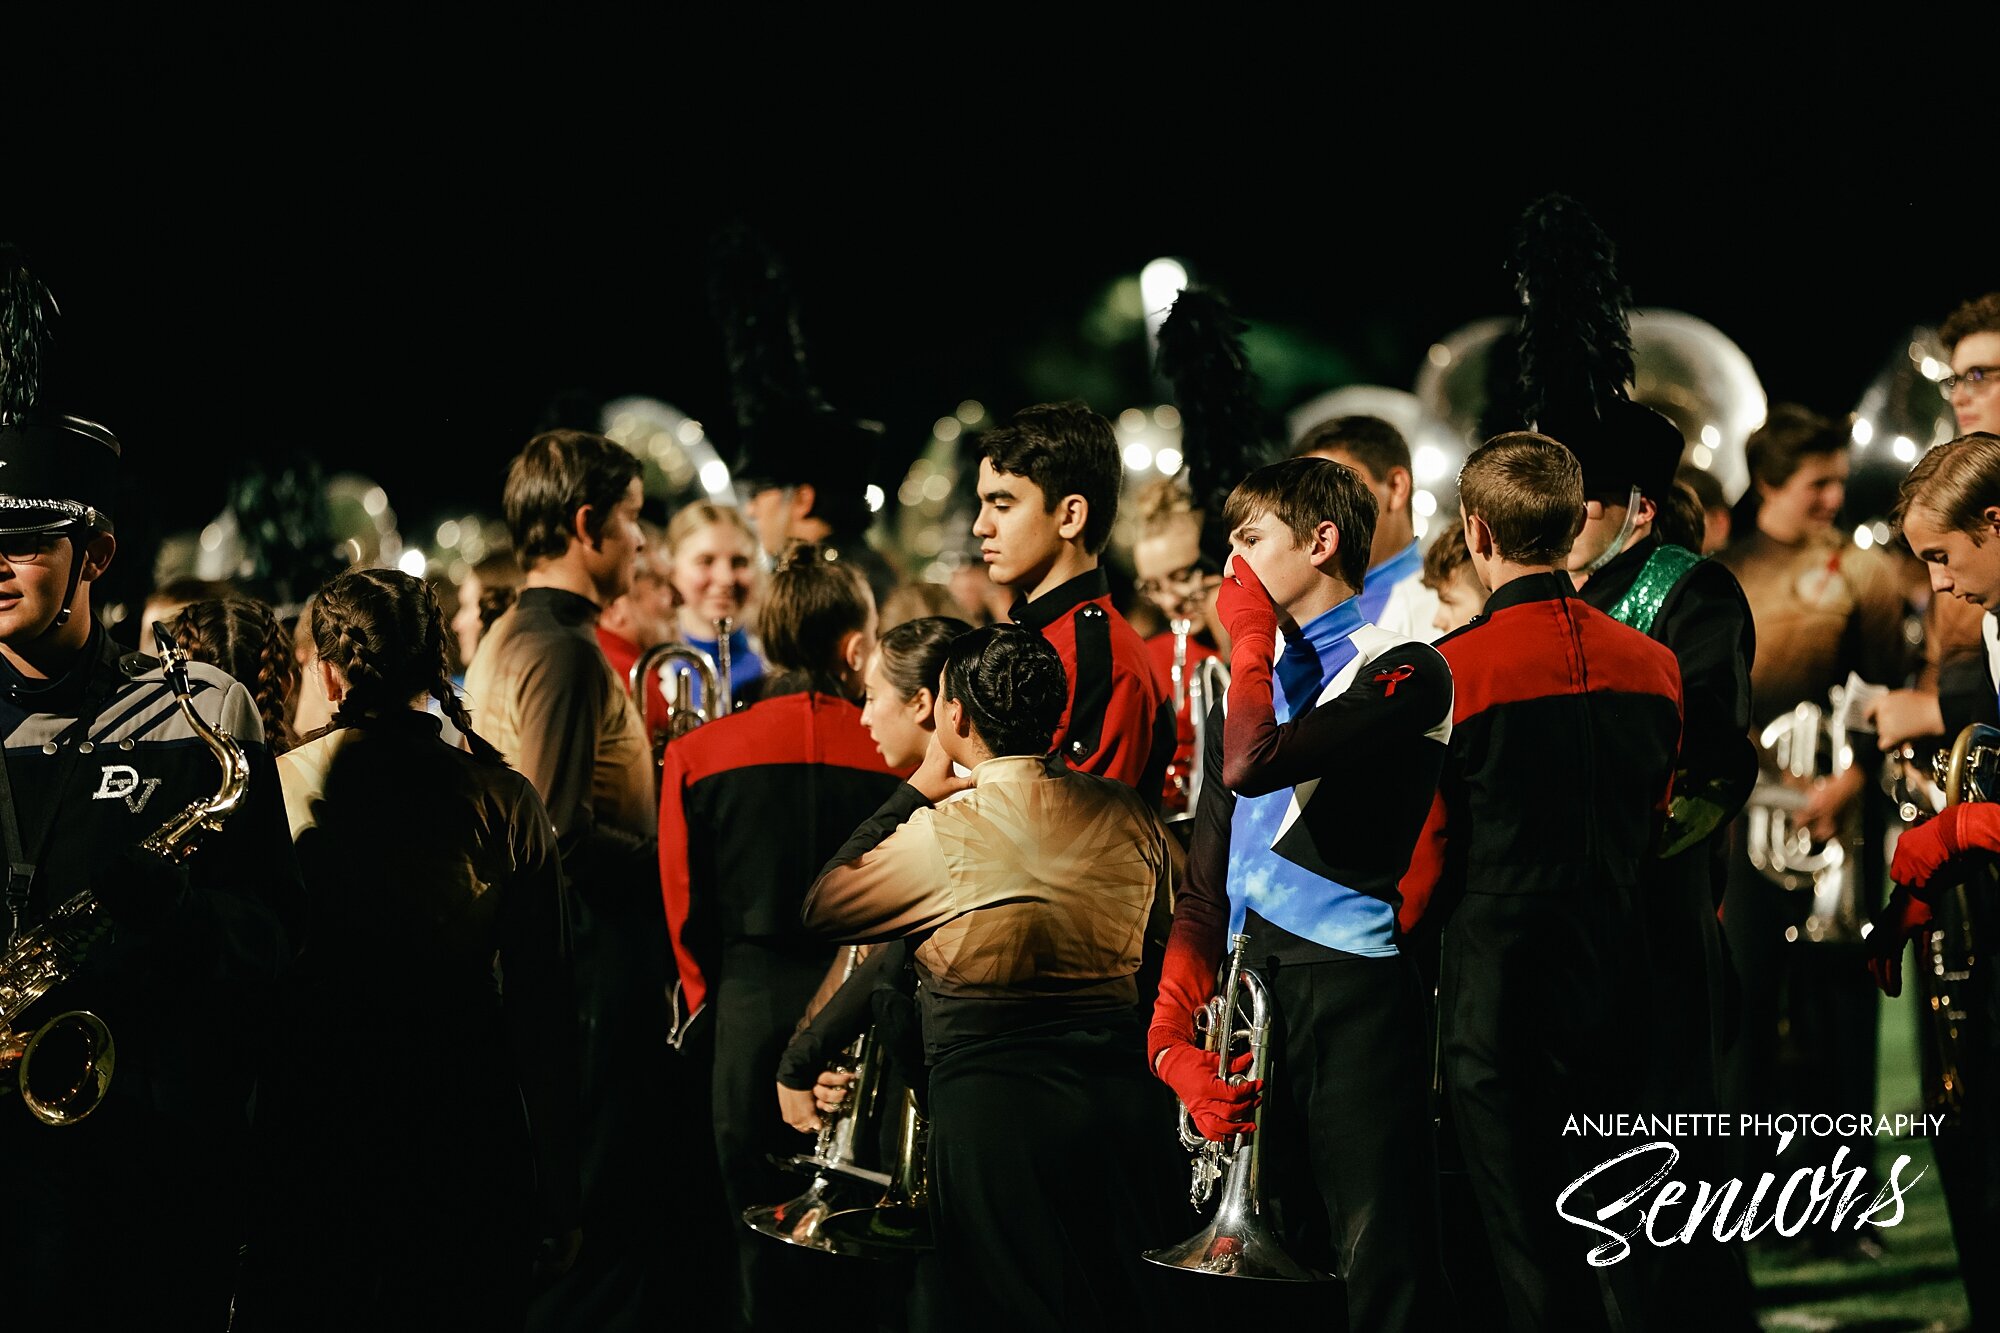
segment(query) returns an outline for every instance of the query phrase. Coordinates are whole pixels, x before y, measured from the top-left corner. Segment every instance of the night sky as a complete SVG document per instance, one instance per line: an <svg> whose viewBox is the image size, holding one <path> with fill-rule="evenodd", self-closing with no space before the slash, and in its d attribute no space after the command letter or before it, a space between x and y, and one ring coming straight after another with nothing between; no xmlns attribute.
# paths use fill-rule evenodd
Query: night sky
<svg viewBox="0 0 2000 1333"><path fill-rule="evenodd" d="M315 68L304 81L360 101L267 107L207 89L148 128L143 98L60 123L0 188L0 231L26 247L64 307L57 379L65 408L109 423L123 438L134 484L121 519L124 587L143 580L160 535L201 526L221 508L228 470L253 453L298 449L380 480L411 532L448 513L496 509L504 464L524 438L575 402L646 392L705 420L726 449L730 422L722 344L705 296L706 238L719 220L752 220L789 262L818 379L834 404L888 423L894 473L961 398L1009 411L1068 364L1129 398L1092 404L1113 414L1146 393L1144 342L1097 346L1086 331L1110 284L1158 255L1177 255L1253 320L1329 351L1360 381L1409 388L1428 344L1473 319L1509 309L1502 263L1518 210L1548 188L1579 197L1614 238L1637 304L1682 309L1715 323L1750 355L1770 396L1845 413L1912 323L1934 323L1957 301L2000 285L1983 222L1955 204L1951 175L1892 134L1801 139L1775 121L1605 150L1526 127L1504 141L1341 143L1309 96L1236 114L1157 120L1117 101L1069 111L928 98L903 88L845 106L787 103L775 128L729 116L726 79L686 89L652 107L628 88L598 107L584 84L459 105L445 93L390 115L394 79L352 81ZM146 87L180 89L175 75L151 69Z"/></svg>

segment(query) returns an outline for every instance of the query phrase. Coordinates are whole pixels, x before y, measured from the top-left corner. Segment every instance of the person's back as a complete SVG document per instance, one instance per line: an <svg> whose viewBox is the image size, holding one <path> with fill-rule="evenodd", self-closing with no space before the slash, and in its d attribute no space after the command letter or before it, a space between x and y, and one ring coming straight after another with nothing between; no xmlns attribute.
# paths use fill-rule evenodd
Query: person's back
<svg viewBox="0 0 2000 1333"><path fill-rule="evenodd" d="M424 1328L444 1323L519 1324L529 1299L529 1255L539 1238L573 1251L578 1205L578 1044L565 892L547 813L533 787L472 730L445 676L444 617L423 583L393 571L362 571L338 577L315 598L316 688L325 687L336 709L333 728L280 758L286 814L308 889L308 945L288 981L280 1012L288 1040L271 1062L258 1105L269 1162L238 1310L242 1329ZM440 701L473 751L445 745L437 718L412 703L417 694ZM356 851L388 840L396 853L360 873ZM367 1078L354 1079L353 1033L367 1032Z"/></svg>
<svg viewBox="0 0 2000 1333"><path fill-rule="evenodd" d="M1678 669L1669 650L1581 602L1560 574L1517 579L1494 594L1482 616L1435 645L1450 665L1456 690L1452 750L1463 757L1448 780L1463 784L1455 795L1471 818L1463 848L1465 889L1481 893L1529 893L1577 888L1599 883L1636 884L1667 800L1680 734Z"/></svg>
<svg viewBox="0 0 2000 1333"><path fill-rule="evenodd" d="M873 641L874 605L858 569L807 546L793 551L771 581L762 624L768 658L777 669L759 702L668 743L663 763L658 828L660 877L668 935L679 969L674 1020L667 1039L709 1073L713 1139L735 1255L735 1306L743 1325L770 1327L824 1314L808 1304L817 1259L734 1224L744 1211L797 1194L797 1183L770 1164L806 1147L778 1113L773 1081L784 1047L834 958L834 948L798 927L799 905L819 866L897 784L861 723L862 670Z"/></svg>

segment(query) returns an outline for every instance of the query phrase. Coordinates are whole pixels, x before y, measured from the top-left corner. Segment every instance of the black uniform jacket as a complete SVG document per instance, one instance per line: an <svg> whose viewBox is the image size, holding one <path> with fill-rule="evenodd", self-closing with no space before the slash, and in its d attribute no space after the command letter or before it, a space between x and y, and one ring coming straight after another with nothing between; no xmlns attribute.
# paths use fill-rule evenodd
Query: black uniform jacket
<svg viewBox="0 0 2000 1333"><path fill-rule="evenodd" d="M1673 652L1680 669L1684 720L1676 794L1703 794L1721 808L1721 823L1736 817L1756 780L1757 755L1748 735L1753 724L1750 673L1755 653L1755 632L1749 605L1734 575L1716 560L1703 560L1693 566L1668 593L1647 634ZM1609 613L1627 592L1661 541L1650 537L1621 553L1589 579L1579 596L1595 609Z"/></svg>
<svg viewBox="0 0 2000 1333"><path fill-rule="evenodd" d="M1564 572L1522 576L1494 591L1479 618L1435 644L1450 666L1454 687L1454 725L1440 787L1403 884L1406 905L1464 893L1543 893L1640 884L1667 808L1681 729L1681 690L1675 659L1663 646L1583 604Z"/></svg>
<svg viewBox="0 0 2000 1333"><path fill-rule="evenodd" d="M116 1068L108 1095L145 1104L149 1113L209 1128L245 1119L251 1059L264 1038L273 986L289 960L302 895L277 780L255 705L246 689L216 667L189 664L194 706L205 720L243 743L250 761L248 796L218 831L198 834L186 865L188 893L155 909L150 892L88 953L80 974L28 1010L29 1027L64 1009L87 1008L106 1020L116 1043ZM37 866L20 920L28 930L54 907L113 873L120 859L195 801L218 793L224 770L183 715L156 659L122 651L98 628L76 670L52 683L26 682L0 664L0 734L26 856ZM51 1132L30 1122L16 1104L0 1116L0 1134ZM97 1116L61 1133L89 1136Z"/></svg>

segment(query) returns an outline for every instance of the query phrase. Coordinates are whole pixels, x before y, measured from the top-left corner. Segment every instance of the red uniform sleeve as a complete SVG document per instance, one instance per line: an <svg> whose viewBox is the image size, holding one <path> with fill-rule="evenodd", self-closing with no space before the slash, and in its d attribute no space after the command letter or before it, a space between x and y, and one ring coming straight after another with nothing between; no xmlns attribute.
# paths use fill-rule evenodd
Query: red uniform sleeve
<svg viewBox="0 0 2000 1333"><path fill-rule="evenodd" d="M1149 1068L1170 1045L1194 1040L1193 1016L1214 994L1217 968L1224 954L1230 913L1226 881L1230 829L1235 799L1222 782L1205 781L1196 811L1183 890L1177 897L1148 1039ZM1205 764L1209 773L1219 773L1222 751L1222 706L1219 700L1211 708Z"/></svg>
<svg viewBox="0 0 2000 1333"><path fill-rule="evenodd" d="M685 746L669 744L662 773L659 839L660 876L666 917L678 972L674 1008L674 1025L668 1039L678 1047L706 1000L706 979L695 953L689 924L696 907L691 900L686 802L687 772L684 764Z"/></svg>
<svg viewBox="0 0 2000 1333"><path fill-rule="evenodd" d="M1422 918L1443 876L1448 838L1448 807L1441 791L1433 795L1431 808L1412 852L1410 864L1399 883L1400 903L1398 921L1401 933L1408 935Z"/></svg>
<svg viewBox="0 0 2000 1333"><path fill-rule="evenodd" d="M1117 780L1136 789L1140 787L1150 759L1158 704L1149 681L1114 665L1110 696L1104 714L1098 747L1089 757L1070 765L1080 771Z"/></svg>

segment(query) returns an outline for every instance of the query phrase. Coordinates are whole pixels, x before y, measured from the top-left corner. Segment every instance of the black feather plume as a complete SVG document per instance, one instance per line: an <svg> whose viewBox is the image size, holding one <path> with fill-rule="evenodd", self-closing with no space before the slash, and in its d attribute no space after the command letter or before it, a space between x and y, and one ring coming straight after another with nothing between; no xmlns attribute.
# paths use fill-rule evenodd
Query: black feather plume
<svg viewBox="0 0 2000 1333"><path fill-rule="evenodd" d="M1629 322L1630 294L1617 274L1615 245L1578 202L1553 193L1528 206L1517 227L1509 269L1521 309L1511 346L1501 353L1503 365L1511 361L1515 382L1512 402L1495 402L1495 424L1503 428L1529 427L1556 419L1575 421L1596 419L1613 401L1625 399L1634 368Z"/></svg>
<svg viewBox="0 0 2000 1333"><path fill-rule="evenodd" d="M1220 294L1200 288L1182 290L1159 331L1158 369L1170 381L1182 423L1182 454L1186 461L1191 500L1204 513L1204 552L1219 562L1227 555L1226 533L1216 551L1215 535L1228 494L1266 456L1269 438L1257 380L1243 347L1242 336L1246 326Z"/></svg>
<svg viewBox="0 0 2000 1333"><path fill-rule="evenodd" d="M53 326L57 311L54 300L45 285L31 272L21 251L10 243L0 243L0 419L11 419L32 410L41 395L45 362L53 340Z"/></svg>
<svg viewBox="0 0 2000 1333"><path fill-rule="evenodd" d="M748 225L733 224L718 230L712 242L710 294L712 310L723 332L737 426L743 446L752 446L763 423L806 419L826 407L809 374L795 300L783 262Z"/></svg>

